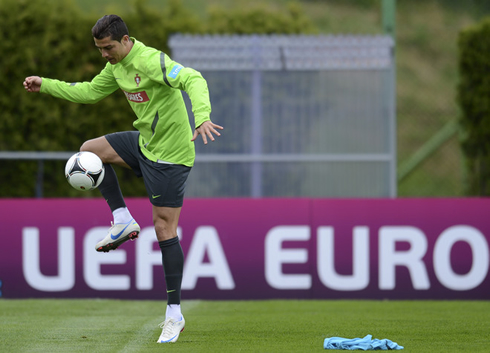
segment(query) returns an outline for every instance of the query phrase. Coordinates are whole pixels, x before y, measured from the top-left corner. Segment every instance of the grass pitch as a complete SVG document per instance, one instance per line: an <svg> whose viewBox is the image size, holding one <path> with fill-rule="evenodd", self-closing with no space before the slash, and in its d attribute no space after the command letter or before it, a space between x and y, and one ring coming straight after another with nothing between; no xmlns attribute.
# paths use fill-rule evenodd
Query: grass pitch
<svg viewBox="0 0 490 353"><path fill-rule="evenodd" d="M363 337L368 334L379 339L387 338L405 347L404 352L489 352L490 302L486 301L350 301L305 300L231 301L184 301L182 305L187 327L177 343L163 345L155 343L161 331L158 325L164 319L165 303L154 301L88 300L51 299L47 300L18 300L0 299L0 352L159 352L163 350L174 352L322 352L325 337L339 336L348 338Z"/></svg>

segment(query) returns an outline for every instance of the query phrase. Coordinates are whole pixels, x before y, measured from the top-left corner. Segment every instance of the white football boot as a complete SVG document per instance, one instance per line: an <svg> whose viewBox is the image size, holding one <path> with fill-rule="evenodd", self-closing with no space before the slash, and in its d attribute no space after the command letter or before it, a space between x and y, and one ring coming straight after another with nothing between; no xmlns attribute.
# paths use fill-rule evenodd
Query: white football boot
<svg viewBox="0 0 490 353"><path fill-rule="evenodd" d="M140 227L133 218L130 222L126 223L122 223L112 224L107 235L104 239L97 243L95 249L99 252L107 252L111 250L114 250L123 243L129 240L133 240L137 238L140 231Z"/></svg>
<svg viewBox="0 0 490 353"><path fill-rule="evenodd" d="M185 329L185 321L182 315L181 321L177 321L171 317L167 319L159 325L162 329L162 332L157 342L158 343L173 343L177 341L181 332Z"/></svg>

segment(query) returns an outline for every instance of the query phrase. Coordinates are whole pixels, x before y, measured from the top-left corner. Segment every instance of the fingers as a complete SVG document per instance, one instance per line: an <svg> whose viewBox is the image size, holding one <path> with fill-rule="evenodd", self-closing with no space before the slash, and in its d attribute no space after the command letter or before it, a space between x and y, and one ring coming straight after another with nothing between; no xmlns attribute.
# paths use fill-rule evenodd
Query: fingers
<svg viewBox="0 0 490 353"><path fill-rule="evenodd" d="M211 134L211 132L218 136L222 136L221 135L216 129L224 130L223 129L223 127L215 124L212 124L212 126L208 131L208 136L209 134L211 138L212 137L213 142L214 141L214 137Z"/></svg>
<svg viewBox="0 0 490 353"><path fill-rule="evenodd" d="M200 133L196 130L198 129L194 130L193 137L191 140L191 141L195 141L199 134Z"/></svg>
<svg viewBox="0 0 490 353"><path fill-rule="evenodd" d="M29 77L25 78L25 79L23 83L24 88L27 90L29 90L30 86L30 78Z"/></svg>
<svg viewBox="0 0 490 353"><path fill-rule="evenodd" d="M199 128L195 129L193 136L193 139L192 137L191 141L195 141L197 139L198 135L201 135L203 139L204 144L207 144L207 140L206 135L202 133L201 128L200 126Z"/></svg>
<svg viewBox="0 0 490 353"><path fill-rule="evenodd" d="M202 134L203 140L204 142L205 140L205 145L207 142L207 138L208 136L211 141L215 141L215 139L212 132L216 130L213 129L204 129L204 134Z"/></svg>
<svg viewBox="0 0 490 353"><path fill-rule="evenodd" d="M218 129L223 130L223 127L219 125L215 124L210 121L206 121L197 128L195 129L193 137L190 141L195 141L198 135L201 135L203 140L204 144L208 144L208 137L211 141L215 141L214 133L217 137L222 135L215 129Z"/></svg>
<svg viewBox="0 0 490 353"><path fill-rule="evenodd" d="M202 132L201 134L203 141L203 142L206 146L208 142L207 143L207 138L205 133L203 134Z"/></svg>
<svg viewBox="0 0 490 353"><path fill-rule="evenodd" d="M31 82L26 80L23 84L25 89L29 92L30 92L34 91L32 89L32 84Z"/></svg>
<svg viewBox="0 0 490 353"><path fill-rule="evenodd" d="M215 128L222 130L224 129L222 126L212 123L212 126Z"/></svg>
<svg viewBox="0 0 490 353"><path fill-rule="evenodd" d="M24 88L29 92L39 92L40 87L41 83L41 79L39 77L35 76L28 76L30 77L26 77L23 83Z"/></svg>

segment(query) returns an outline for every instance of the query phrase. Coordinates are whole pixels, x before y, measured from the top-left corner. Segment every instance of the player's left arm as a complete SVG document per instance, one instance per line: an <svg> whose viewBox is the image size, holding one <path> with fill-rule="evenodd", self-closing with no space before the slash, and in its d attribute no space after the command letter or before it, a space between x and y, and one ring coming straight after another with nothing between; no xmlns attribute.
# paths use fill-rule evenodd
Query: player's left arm
<svg viewBox="0 0 490 353"><path fill-rule="evenodd" d="M205 144L208 142L208 138L212 141L216 140L213 135L220 136L218 130L222 130L223 127L212 122L210 118L211 110L208 87L206 80L202 77L201 73L191 68L182 65L170 59L171 58L162 52L163 59L160 63L164 62L164 65L161 64L162 78L160 82L172 88L185 91L188 95L191 101L196 127L191 141L195 141L198 135L201 135Z"/></svg>

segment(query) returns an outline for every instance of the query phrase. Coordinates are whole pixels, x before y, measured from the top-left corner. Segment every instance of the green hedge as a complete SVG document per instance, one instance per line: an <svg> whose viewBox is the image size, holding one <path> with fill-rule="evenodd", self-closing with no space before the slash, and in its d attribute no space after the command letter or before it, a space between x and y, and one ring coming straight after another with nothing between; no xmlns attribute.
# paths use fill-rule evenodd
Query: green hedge
<svg viewBox="0 0 490 353"><path fill-rule="evenodd" d="M1 0L0 5L0 32L2 36L0 43L0 73L0 151L76 151L85 140L112 132L132 129L134 115L122 93L118 91L95 105L84 105L71 103L42 94L29 94L23 89L22 82L26 76L35 75L69 81L90 81L106 64L94 46L90 31L96 20L105 14L91 15L84 12L72 1L28 0ZM171 0L162 8L150 7L144 0L134 2L134 6L119 13L129 26L130 34L150 46L169 52L167 44L169 36L173 33L314 33L315 29L311 21L306 18L298 5L292 4L287 9L275 10L265 7L237 11L212 8L204 21L184 7L179 0ZM38 169L38 161L2 161L0 197L35 197L36 174ZM83 196L80 192L70 188L63 175L64 161L49 161L45 163L44 182L44 197ZM117 169L121 184L126 196L146 196L143 183L136 182L131 172ZM96 190L83 195L90 196L99 195Z"/></svg>
<svg viewBox="0 0 490 353"><path fill-rule="evenodd" d="M460 124L462 131L462 149L465 156L465 161L467 172L466 189L467 195L490 196L490 17L476 26L461 31L458 39L460 81L458 88L458 101L462 111L462 116L460 120Z"/></svg>

